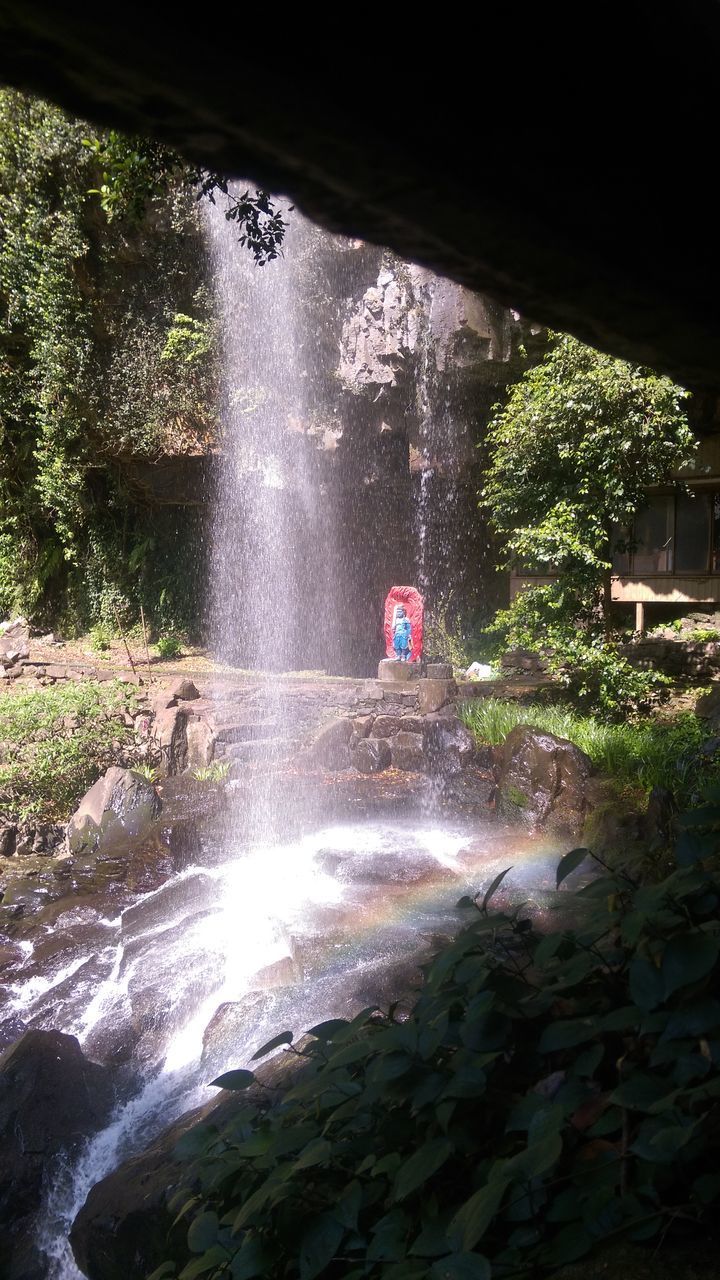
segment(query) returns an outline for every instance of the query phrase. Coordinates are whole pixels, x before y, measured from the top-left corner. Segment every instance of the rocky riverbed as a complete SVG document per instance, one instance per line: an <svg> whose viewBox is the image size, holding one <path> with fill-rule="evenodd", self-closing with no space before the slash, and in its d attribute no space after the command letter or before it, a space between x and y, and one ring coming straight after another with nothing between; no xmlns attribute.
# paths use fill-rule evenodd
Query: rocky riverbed
<svg viewBox="0 0 720 1280"><path fill-rule="evenodd" d="M518 730L502 752L479 749L456 715L457 686L444 671L405 686L383 681L252 681L199 688L188 681L152 693L147 728L163 768L157 783L114 767L94 786L71 823L61 853L5 859L0 922L4 988L0 1013L0 1069L6 1100L0 1126L6 1139L0 1171L0 1242L8 1259L7 1280L73 1280L80 1275L67 1243L70 1226L89 1192L125 1160L136 1160L168 1123L209 1098L207 1082L222 1070L246 1062L258 1044L276 1032L412 995L422 961L462 924L455 904L511 865L501 896L528 902L539 916L553 910L556 859L575 838L587 812L592 769L581 751L551 736ZM91 1280L119 1275L112 1242L136 1231L135 1173L125 1183L108 1236L94 1209L83 1214L72 1240ZM88 1098L81 1125L65 1097L65 1083ZM33 1156L16 1134L33 1131Z"/></svg>

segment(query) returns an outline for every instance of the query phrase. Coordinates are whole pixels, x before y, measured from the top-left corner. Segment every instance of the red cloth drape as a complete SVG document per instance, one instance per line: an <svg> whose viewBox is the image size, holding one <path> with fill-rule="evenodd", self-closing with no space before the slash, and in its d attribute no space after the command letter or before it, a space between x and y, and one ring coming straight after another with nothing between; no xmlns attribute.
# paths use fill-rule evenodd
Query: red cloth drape
<svg viewBox="0 0 720 1280"><path fill-rule="evenodd" d="M395 606L402 604L410 621L412 629L411 661L418 661L422 655L424 602L422 597L416 588L407 586L393 586L386 598L384 608L384 632L386 644L386 656L393 659L396 655L393 646L393 617Z"/></svg>

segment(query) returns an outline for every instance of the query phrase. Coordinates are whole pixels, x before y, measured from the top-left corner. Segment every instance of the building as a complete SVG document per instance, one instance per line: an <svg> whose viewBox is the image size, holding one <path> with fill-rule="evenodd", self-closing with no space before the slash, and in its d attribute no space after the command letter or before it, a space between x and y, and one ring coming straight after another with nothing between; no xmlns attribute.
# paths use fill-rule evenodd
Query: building
<svg viewBox="0 0 720 1280"><path fill-rule="evenodd" d="M700 604L720 606L720 435L703 437L694 463L677 474L688 488L670 485L650 491L647 505L636 517L627 539L630 550L615 553L613 560L612 600L618 604L635 605L635 630L644 632L647 605L671 605L681 614L684 606ZM511 599L525 586L553 582L553 576L524 573L511 574Z"/></svg>

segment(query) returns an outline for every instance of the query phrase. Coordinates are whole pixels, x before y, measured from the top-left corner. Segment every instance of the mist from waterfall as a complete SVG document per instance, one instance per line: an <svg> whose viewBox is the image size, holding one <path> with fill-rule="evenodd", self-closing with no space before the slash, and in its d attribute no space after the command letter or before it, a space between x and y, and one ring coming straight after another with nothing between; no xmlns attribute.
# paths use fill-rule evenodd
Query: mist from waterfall
<svg viewBox="0 0 720 1280"><path fill-rule="evenodd" d="M238 241L237 229L219 206L207 205L206 220L222 345L221 434L214 512L211 585L211 627L216 654L238 666L261 671L284 671L319 662L323 654L307 624L314 612L318 630L327 625L337 588L335 525L332 497L316 474L314 440L308 436L316 336L308 330L301 291L302 265L312 249L313 228L296 211L291 214L281 257L261 269ZM234 183L229 190L243 191L243 183Z"/></svg>

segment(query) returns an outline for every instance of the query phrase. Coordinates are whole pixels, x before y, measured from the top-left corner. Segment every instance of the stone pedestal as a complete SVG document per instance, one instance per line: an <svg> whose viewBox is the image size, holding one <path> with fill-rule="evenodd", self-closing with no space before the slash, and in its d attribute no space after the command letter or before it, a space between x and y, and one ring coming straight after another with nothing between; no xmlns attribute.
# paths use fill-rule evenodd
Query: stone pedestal
<svg viewBox="0 0 720 1280"><path fill-rule="evenodd" d="M380 661L378 668L378 679L385 682L408 683L419 678L419 664L400 662L394 659L386 659Z"/></svg>
<svg viewBox="0 0 720 1280"><path fill-rule="evenodd" d="M433 663L426 666L426 678L436 680L453 680L453 668L451 663Z"/></svg>
<svg viewBox="0 0 720 1280"><path fill-rule="evenodd" d="M457 686L454 680L430 679L421 679L418 685L418 703L420 715L425 715L439 710L453 699L457 693Z"/></svg>

